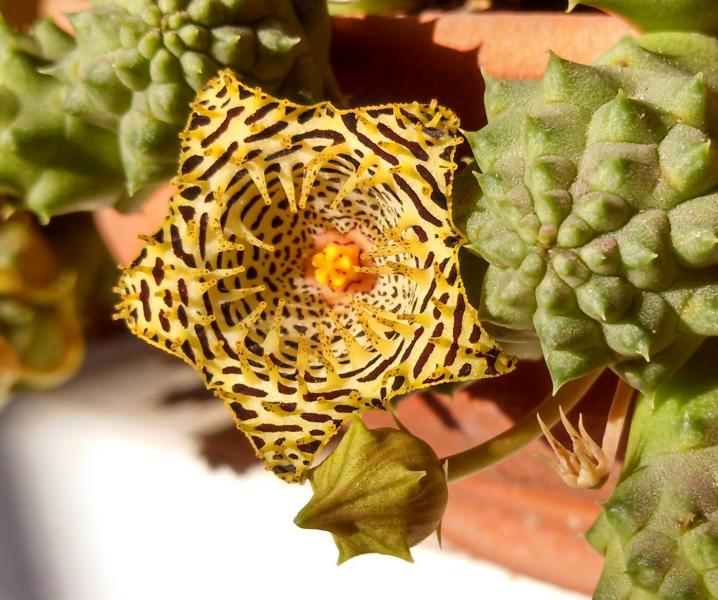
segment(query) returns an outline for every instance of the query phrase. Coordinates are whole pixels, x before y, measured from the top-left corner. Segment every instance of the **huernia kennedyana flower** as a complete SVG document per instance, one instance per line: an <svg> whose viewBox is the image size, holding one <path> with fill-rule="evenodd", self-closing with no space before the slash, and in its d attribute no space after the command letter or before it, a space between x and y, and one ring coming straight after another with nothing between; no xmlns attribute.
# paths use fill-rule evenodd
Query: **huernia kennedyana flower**
<svg viewBox="0 0 718 600"><path fill-rule="evenodd" d="M243 86L230 71L224 71L199 93L182 140L179 174L167 219L121 278L119 316L126 320L132 332L152 344L176 355L201 371L209 388L222 398L266 465L287 481L301 480L315 455L354 412L369 408L383 408L397 395L439 383L477 379L509 371L514 364L484 332L466 298L459 270L458 252L463 240L450 222L450 198L459 123L453 113L435 104L390 105L342 111L327 103L306 107Z"/></svg>

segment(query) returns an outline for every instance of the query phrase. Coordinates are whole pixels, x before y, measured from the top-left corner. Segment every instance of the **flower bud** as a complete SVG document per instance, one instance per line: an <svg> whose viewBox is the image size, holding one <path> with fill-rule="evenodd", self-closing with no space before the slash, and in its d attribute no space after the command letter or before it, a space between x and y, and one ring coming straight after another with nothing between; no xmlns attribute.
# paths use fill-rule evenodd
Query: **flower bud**
<svg viewBox="0 0 718 600"><path fill-rule="evenodd" d="M0 407L8 400L10 391L15 387L30 388L46 388L60 384L76 372L84 355L84 343L76 303L74 278L63 272L54 255L51 247L27 214L17 213L7 219L0 219Z"/></svg>
<svg viewBox="0 0 718 600"><path fill-rule="evenodd" d="M411 561L410 548L424 539L439 527L448 499L448 490L444 468L434 452L428 445L407 432L387 428L370 430L355 416L346 434L334 452L320 465L308 473L315 495L295 518L295 523L302 528L323 530L332 533L339 550L338 564L358 555L368 553L388 554Z"/></svg>

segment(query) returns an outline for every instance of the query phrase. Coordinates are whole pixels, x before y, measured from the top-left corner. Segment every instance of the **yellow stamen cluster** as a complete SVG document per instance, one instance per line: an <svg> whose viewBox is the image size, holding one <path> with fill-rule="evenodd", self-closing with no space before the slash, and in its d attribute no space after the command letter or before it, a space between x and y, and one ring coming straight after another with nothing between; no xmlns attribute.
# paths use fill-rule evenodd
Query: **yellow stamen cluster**
<svg viewBox="0 0 718 600"><path fill-rule="evenodd" d="M324 249L313 256L311 265L316 269L314 274L317 282L323 285L327 285L336 291L343 291L352 282L360 279L360 274L353 270L359 265L359 259L360 249L355 245L339 245L331 242Z"/></svg>

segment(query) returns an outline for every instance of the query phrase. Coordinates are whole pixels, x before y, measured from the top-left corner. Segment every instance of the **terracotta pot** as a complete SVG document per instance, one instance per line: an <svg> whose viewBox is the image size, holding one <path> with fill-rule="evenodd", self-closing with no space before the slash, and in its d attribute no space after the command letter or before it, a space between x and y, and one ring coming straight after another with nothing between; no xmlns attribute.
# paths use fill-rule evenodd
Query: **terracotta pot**
<svg viewBox="0 0 718 600"><path fill-rule="evenodd" d="M3 18L17 27L23 29L25 29L32 24L38 13L38 5L40 0L24 0L20 2L16 0L0 0L0 8Z"/></svg>
<svg viewBox="0 0 718 600"><path fill-rule="evenodd" d="M482 100L484 87L481 71L500 78L539 78L547 63L549 48L561 56L579 62L589 62L631 31L616 19L590 14L575 15L524 13L493 13L474 15L429 13L413 18L335 18L334 23L333 63L342 87L353 105L392 101L430 100L434 98L458 112L465 129L476 129L485 122ZM602 560L580 537L599 513L598 501L607 495L569 489L536 454L547 454L545 445L535 441L529 448L482 474L452 484L450 502L443 525L444 538L480 556L541 579L588 593L595 587ZM480 382L450 400L431 394L418 395L402 402L398 417L413 432L432 443L440 455L453 453L499 433L537 404L549 388L548 376L541 364L522 364L517 373L495 380ZM96 221L116 259L127 264L143 245L136 236L153 232L159 225L166 210L169 188L162 188L138 215L120 215L110 208L96 213ZM615 381L612 375L604 375L586 402L579 406L596 438L600 436L604 413ZM371 413L366 419L374 425L390 424L386 415Z"/></svg>

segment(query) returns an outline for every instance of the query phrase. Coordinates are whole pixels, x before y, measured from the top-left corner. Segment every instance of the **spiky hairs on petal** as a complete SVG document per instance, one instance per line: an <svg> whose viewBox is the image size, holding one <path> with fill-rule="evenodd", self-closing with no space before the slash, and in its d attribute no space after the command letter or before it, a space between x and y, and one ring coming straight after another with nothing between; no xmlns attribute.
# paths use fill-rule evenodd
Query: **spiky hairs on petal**
<svg viewBox="0 0 718 600"><path fill-rule="evenodd" d="M536 335L556 386L597 368L611 366L638 389L650 389L689 356L706 336L718 335L718 156L715 149L718 78L718 40L697 34L651 34L638 39L626 38L592 66L573 64L553 55L543 80L535 82L488 81L486 100L489 125L469 138L481 173L477 176L483 194L466 222L470 248L491 263L483 282L482 316L506 339Z"/></svg>
<svg viewBox="0 0 718 600"><path fill-rule="evenodd" d="M183 139L178 191L171 201L169 217L121 279L121 315L135 334L201 369L209 387L226 402L266 465L287 480L300 479L321 447L356 410L385 407L390 399L407 391L444 382L476 379L506 372L513 364L484 333L465 295L458 267L458 249L463 241L448 219L458 123L453 113L435 105L392 105L342 111L326 103L305 108L246 87L226 70L199 94ZM355 293L349 303L331 306L305 277L305 264L313 249L313 235L333 230L346 234L358 229L371 243L371 264L361 269L377 278L372 291Z"/></svg>

